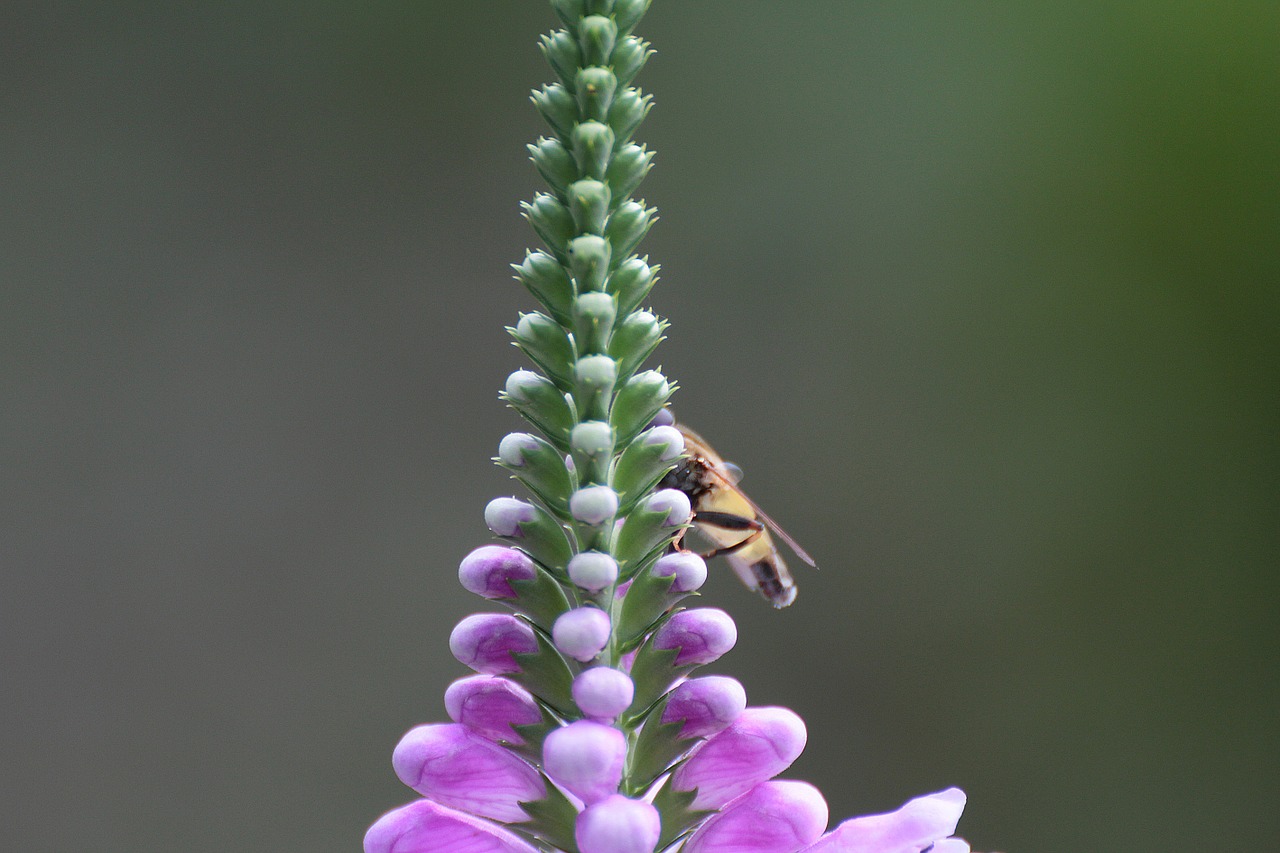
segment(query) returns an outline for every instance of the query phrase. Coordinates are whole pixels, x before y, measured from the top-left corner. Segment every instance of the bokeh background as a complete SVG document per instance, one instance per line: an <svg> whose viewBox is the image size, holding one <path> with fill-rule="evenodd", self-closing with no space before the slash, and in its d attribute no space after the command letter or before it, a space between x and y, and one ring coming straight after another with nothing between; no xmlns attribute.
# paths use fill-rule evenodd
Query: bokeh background
<svg viewBox="0 0 1280 853"><path fill-rule="evenodd" d="M738 617L742 640L714 669L742 679L754 704L790 704L810 725L810 748L790 773L822 786L836 816L889 809L910 796L957 783L971 794L961 831L983 851L1272 850L1280 833L1277 604L1280 528L1280 7L1271 2L657 2L640 30L660 51L640 80L658 104L639 136L659 153L643 194L663 215L644 247L665 271L651 304L674 324L657 360L681 385L676 410L749 472L744 485L818 557L822 571L800 570L798 604L777 614L717 570L705 599ZM513 486L487 461L516 420L496 399L507 372L523 364L502 329L533 304L506 269L533 240L515 204L540 187L522 146L542 131L525 95L550 76L533 44L554 19L543 2L76 2L8 0L0 6L0 514L0 819L5 849L27 851L353 851L371 819L411 797L390 771L390 749L411 724L443 718L442 691L462 671L445 646L453 623L478 605L455 585L458 559L488 538L480 510Z"/></svg>

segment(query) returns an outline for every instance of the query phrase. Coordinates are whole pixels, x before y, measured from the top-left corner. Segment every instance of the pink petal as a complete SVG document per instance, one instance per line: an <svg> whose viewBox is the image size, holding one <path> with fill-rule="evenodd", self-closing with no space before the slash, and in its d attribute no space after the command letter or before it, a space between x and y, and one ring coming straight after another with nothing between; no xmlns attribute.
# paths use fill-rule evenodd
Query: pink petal
<svg viewBox="0 0 1280 853"><path fill-rule="evenodd" d="M516 725L533 725L543 720L542 712L535 699L524 688L505 678L485 675L474 675L455 681L445 692L445 706L450 718L455 722L463 724L477 733L492 740L503 740L519 746L525 741L512 727Z"/></svg>
<svg viewBox="0 0 1280 853"><path fill-rule="evenodd" d="M826 827L828 816L827 805L821 793L809 783L786 780L776 780L761 784L726 806L724 810L708 819L690 838L682 849L682 853L797 853L818 838Z"/></svg>
<svg viewBox="0 0 1280 853"><path fill-rule="evenodd" d="M788 709L779 707L748 708L730 725L695 748L689 759L676 770L671 782L678 791L698 790L693 804L694 809L716 809L785 770L803 751L807 735L805 726L800 717Z"/></svg>
<svg viewBox="0 0 1280 853"><path fill-rule="evenodd" d="M469 853L537 853L536 848L504 829L486 821L424 799L413 802L385 814L369 828L364 839L365 853Z"/></svg>
<svg viewBox="0 0 1280 853"><path fill-rule="evenodd" d="M953 835L966 801L965 795L959 788L950 788L943 791L913 799L894 812L856 818L845 821L811 847L805 853L917 853Z"/></svg>
<svg viewBox="0 0 1280 853"><path fill-rule="evenodd" d="M575 836L581 853L652 853L660 837L660 817L656 809L648 803L629 799L620 795L613 795L587 807L577 818Z"/></svg>
<svg viewBox="0 0 1280 853"><path fill-rule="evenodd" d="M502 822L519 822L529 819L518 802L539 800L545 796L545 787L537 770L513 754L460 724L431 724L417 727L404 736L393 753L393 766L400 780L419 793L443 805Z"/></svg>
<svg viewBox="0 0 1280 853"><path fill-rule="evenodd" d="M543 746L543 761L546 774L562 787L587 804L598 801L617 793L623 774L627 748L625 734L614 727L590 721L578 721L551 732L547 737Z"/></svg>

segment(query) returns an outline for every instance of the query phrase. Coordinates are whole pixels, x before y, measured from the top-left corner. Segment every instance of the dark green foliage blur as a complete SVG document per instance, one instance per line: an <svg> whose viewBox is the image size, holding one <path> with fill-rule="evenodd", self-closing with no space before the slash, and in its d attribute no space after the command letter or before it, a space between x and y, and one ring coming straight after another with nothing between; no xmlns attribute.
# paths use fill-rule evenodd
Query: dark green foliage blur
<svg viewBox="0 0 1280 853"><path fill-rule="evenodd" d="M1280 624L1280 49L1280 7L1271 2L917 2L658 0L638 31L659 51L637 80L657 105L637 137L658 153L642 194L662 215L643 246L664 273L648 304L672 324L655 360L680 384L676 412L748 472L743 486L818 558L822 572L798 569L799 601L776 613L718 567L705 593L739 620L740 646L712 669L741 678L753 704L789 704L808 720L811 746L791 772L822 787L838 820L955 784L971 796L960 831L981 851L1271 850L1280 831ZM443 718L442 690L463 670L446 652L452 624L482 604L456 586L457 561L488 538L480 513L489 497L519 491L488 459L517 420L496 395L521 358L504 331L533 301L509 274L534 239L517 207L543 185L524 148L542 132L527 92L550 78L535 41L555 20L544 2L6 2L0 11L0 471L0 674L0 817L6 848L28 851L351 851L377 814L412 797L390 770L391 747L411 724Z"/></svg>

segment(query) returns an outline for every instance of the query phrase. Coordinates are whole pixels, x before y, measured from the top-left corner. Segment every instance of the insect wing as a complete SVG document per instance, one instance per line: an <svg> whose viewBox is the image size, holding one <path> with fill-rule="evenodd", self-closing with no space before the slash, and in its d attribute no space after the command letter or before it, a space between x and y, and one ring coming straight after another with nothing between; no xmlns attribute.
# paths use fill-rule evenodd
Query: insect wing
<svg viewBox="0 0 1280 853"><path fill-rule="evenodd" d="M714 465L708 465L706 470L710 472L726 487L730 489L751 506L758 518L762 522L775 534L786 543L801 560L813 568L817 568L816 562L786 531L737 486L736 482Z"/></svg>

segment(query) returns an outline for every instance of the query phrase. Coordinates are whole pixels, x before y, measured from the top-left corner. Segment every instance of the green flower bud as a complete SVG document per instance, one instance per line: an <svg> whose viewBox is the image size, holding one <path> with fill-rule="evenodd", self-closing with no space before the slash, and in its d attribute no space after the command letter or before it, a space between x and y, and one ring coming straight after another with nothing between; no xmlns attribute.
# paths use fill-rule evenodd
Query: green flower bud
<svg viewBox="0 0 1280 853"><path fill-rule="evenodd" d="M504 437L499 447L497 462L509 471L550 508L564 515L568 513L568 499L574 490L574 486L566 468L560 451L542 439L526 433L513 433Z"/></svg>
<svg viewBox="0 0 1280 853"><path fill-rule="evenodd" d="M609 18L599 15L592 15L581 20L578 30L578 38L584 65L603 66L610 64L610 59L614 52L618 34L616 23Z"/></svg>
<svg viewBox="0 0 1280 853"><path fill-rule="evenodd" d="M632 257L622 262L609 278L606 290L617 298L619 314L628 314L635 310L647 296L657 279L658 266L650 267L644 259Z"/></svg>
<svg viewBox="0 0 1280 853"><path fill-rule="evenodd" d="M613 247L615 257L626 258L640 242L656 220L656 211L652 208L646 208L642 202L628 201L618 207L610 217L604 234Z"/></svg>
<svg viewBox="0 0 1280 853"><path fill-rule="evenodd" d="M604 355L591 355L580 359L575 366L576 387L574 396L578 409L584 420L604 420L607 416L610 400L617 378L617 366L614 360Z"/></svg>
<svg viewBox="0 0 1280 853"><path fill-rule="evenodd" d="M579 118L576 99L565 87L557 83L545 85L539 90L534 90L531 94L531 98L537 110L553 131L561 138L568 138Z"/></svg>
<svg viewBox="0 0 1280 853"><path fill-rule="evenodd" d="M626 37L618 42L612 54L610 65L618 81L620 87L628 85L642 69L653 52L649 43L635 37Z"/></svg>
<svg viewBox="0 0 1280 853"><path fill-rule="evenodd" d="M641 568L664 552L674 537L687 527L689 512L689 499L681 492L674 489L663 489L649 496L630 512L615 539L613 553L621 568L620 578L625 579L632 576Z"/></svg>
<svg viewBox="0 0 1280 853"><path fill-rule="evenodd" d="M574 338L581 353L586 354L605 353L609 348L609 342L616 316L616 307L614 297L600 291L581 294L575 301L573 315Z"/></svg>
<svg viewBox="0 0 1280 853"><path fill-rule="evenodd" d="M579 178L579 169L573 154L557 139L540 138L537 143L527 146L532 160L539 172L558 194L563 195L568 185Z"/></svg>
<svg viewBox="0 0 1280 853"><path fill-rule="evenodd" d="M563 388L571 388L573 383L572 368L577 356L574 345L561 325L545 315L536 312L522 315L516 327L507 329L515 339L516 345L555 382Z"/></svg>
<svg viewBox="0 0 1280 853"><path fill-rule="evenodd" d="M631 375L651 354L662 338L662 334L669 325L661 321L648 311L639 311L626 316L622 323L616 328L609 342L608 353L619 362L619 377L625 378Z"/></svg>
<svg viewBox="0 0 1280 853"><path fill-rule="evenodd" d="M622 512L628 512L635 502L646 495L665 475L675 467L682 455L684 448L683 435L673 426L658 426L644 432L629 444L619 457L614 469L612 482L622 501Z"/></svg>
<svg viewBox="0 0 1280 853"><path fill-rule="evenodd" d="M652 0L616 0L614 7L614 17L620 32L625 33L630 32L648 10Z"/></svg>
<svg viewBox="0 0 1280 853"><path fill-rule="evenodd" d="M651 421L656 413L664 406L675 389L659 371L649 370L637 374L625 382L618 392L610 412L610 421L617 432L619 444L629 443Z"/></svg>
<svg viewBox="0 0 1280 853"><path fill-rule="evenodd" d="M613 200L615 204L622 202L636 189L649 172L654 155L643 147L635 144L628 144L619 150L608 165L606 179L610 186Z"/></svg>
<svg viewBox="0 0 1280 853"><path fill-rule="evenodd" d="M574 296L574 286L563 266L550 255L540 251L528 253L524 262L519 265L512 265L517 277L531 293L538 300L547 308L553 318L563 325L568 325ZM569 253L572 255L572 244Z"/></svg>
<svg viewBox="0 0 1280 853"><path fill-rule="evenodd" d="M618 86L618 82L612 71L605 67L591 66L578 69L575 79L575 90L581 115L588 119L604 121L609 115Z"/></svg>
<svg viewBox="0 0 1280 853"><path fill-rule="evenodd" d="M563 257L568 243L577 233L573 218L568 208L553 196L545 193L539 193L531 203L521 203L524 214L538 235L557 256Z"/></svg>
<svg viewBox="0 0 1280 853"><path fill-rule="evenodd" d="M570 33L563 29L541 36L541 48L548 62L564 84L571 92L575 91L577 73L582 64L582 56L577 42Z"/></svg>
<svg viewBox="0 0 1280 853"><path fill-rule="evenodd" d="M587 421L576 426L571 434L570 443L574 462L579 474L579 482L584 484L593 483L603 484L608 482L608 470L611 464L614 445L614 431L608 423L601 421Z"/></svg>
<svg viewBox="0 0 1280 853"><path fill-rule="evenodd" d="M508 377L503 399L545 435L559 449L567 449L569 432L577 421L575 414L564 394L547 378L531 371L517 370Z"/></svg>
<svg viewBox="0 0 1280 853"><path fill-rule="evenodd" d="M581 18L586 14L585 0L551 0L551 4L554 11L566 26L576 26Z"/></svg>
<svg viewBox="0 0 1280 853"><path fill-rule="evenodd" d="M596 235L585 235L570 241L568 249L568 259L579 293L603 290L612 255L612 248L608 241Z"/></svg>
<svg viewBox="0 0 1280 853"><path fill-rule="evenodd" d="M611 194L607 184L591 179L586 179L575 182L569 186L567 194L570 214L576 226L578 233L597 234L603 233L605 223L609 213Z"/></svg>
<svg viewBox="0 0 1280 853"><path fill-rule="evenodd" d="M607 117L607 122L613 130L616 138L616 144L625 144L646 117L652 105L651 96L641 94L636 88L623 88L614 98Z"/></svg>
<svg viewBox="0 0 1280 853"><path fill-rule="evenodd" d="M586 121L574 127L570 136L575 160L582 175L600 180L604 178L608 171L615 141L614 131L608 125L595 121Z"/></svg>

